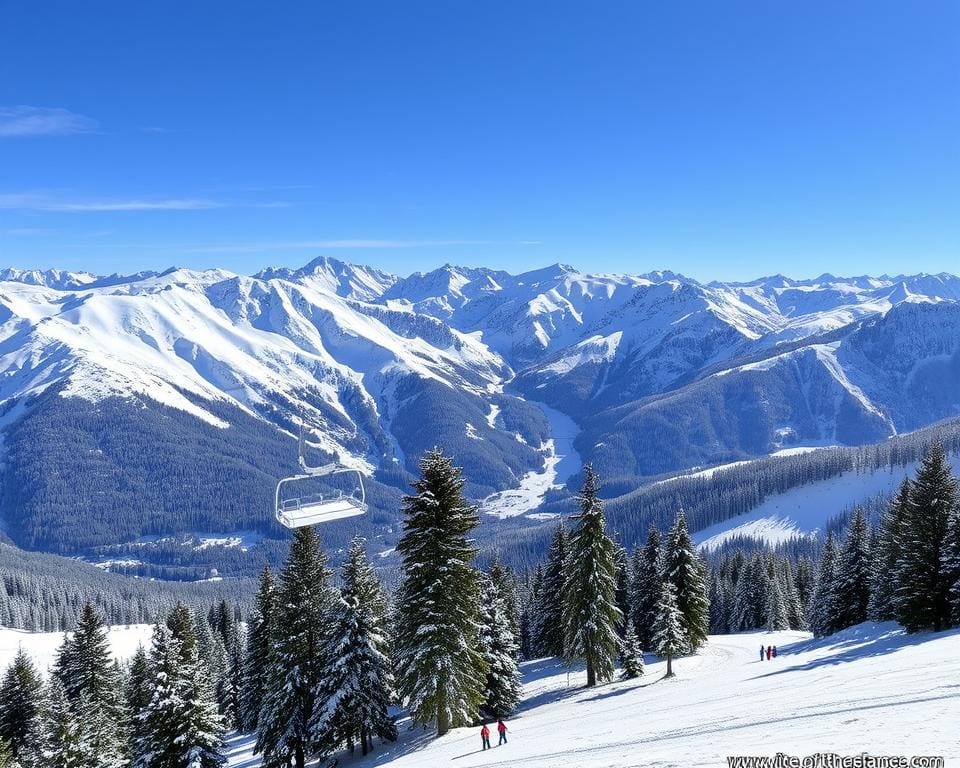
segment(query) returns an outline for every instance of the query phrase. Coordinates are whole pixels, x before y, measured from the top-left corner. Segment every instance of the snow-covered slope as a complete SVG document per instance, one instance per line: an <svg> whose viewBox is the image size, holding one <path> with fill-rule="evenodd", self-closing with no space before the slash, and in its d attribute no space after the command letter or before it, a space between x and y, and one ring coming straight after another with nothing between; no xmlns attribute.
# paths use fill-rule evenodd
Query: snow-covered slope
<svg viewBox="0 0 960 768"><path fill-rule="evenodd" d="M20 648L26 651L38 668L44 672L52 666L56 660L57 649L62 645L65 633L59 632L34 633L0 626L0 671L6 668ZM153 625L142 624L125 626L110 626L107 635L110 652L115 659L126 660L133 656L139 646L149 649Z"/></svg>
<svg viewBox="0 0 960 768"><path fill-rule="evenodd" d="M552 469L559 453L592 461L607 478L645 477L807 445L868 443L960 412L960 279L947 275L791 280L779 276L746 283L707 285L671 272L630 275L587 274L562 263L516 275L490 269L449 266L405 277L321 257L299 269L269 268L252 277L215 269L102 277L82 272L3 270L0 278L0 441L7 441L12 423L28 417L38 394L57 391L67 413L76 397L94 403L121 397L142 408L158 403L180 410L201 425L229 431L238 412L291 433L298 418L313 425L315 447L368 470L385 469L399 490L422 452L438 444L458 457L476 498L492 496L488 507L502 517L531 512L551 487L576 472L576 468ZM556 435L536 401L564 414L569 434ZM158 483L149 464L139 466L131 485ZM4 469L6 484L22 484L17 462ZM40 480L32 499L49 499ZM47 423L37 439L56 439ZM73 426L66 412L55 427ZM43 450L29 460L43 466ZM576 443L557 452L558 440Z"/></svg>
<svg viewBox="0 0 960 768"><path fill-rule="evenodd" d="M509 744L481 752L478 728L457 728L441 738L400 722L400 742L378 746L370 757L339 755L341 766L389 766L393 768L504 766L531 768L633 768L637 766L727 766L727 756L772 756L779 752L800 757L815 753L944 756L949 766L960 762L960 746L955 733L955 714L960 703L960 631L908 636L893 624L862 624L820 641L798 632L756 633L712 637L700 654L674 662L676 678L663 680L664 663L648 657L645 674L636 681L610 683L590 690L582 688L586 675L551 658L524 663L524 700L509 722ZM249 737L236 737L229 746L231 768L257 768L261 762L251 754ZM759 646L778 645L778 658L760 662Z"/></svg>

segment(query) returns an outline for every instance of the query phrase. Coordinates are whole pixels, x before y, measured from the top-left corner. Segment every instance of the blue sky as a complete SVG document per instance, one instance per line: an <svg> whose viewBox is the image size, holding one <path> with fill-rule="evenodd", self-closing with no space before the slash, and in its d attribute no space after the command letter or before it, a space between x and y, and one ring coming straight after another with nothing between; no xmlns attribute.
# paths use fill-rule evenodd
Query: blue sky
<svg viewBox="0 0 960 768"><path fill-rule="evenodd" d="M179 265L253 271L267 264L299 265L322 253L404 273L449 262L521 270L561 260L594 272L671 269L704 279L738 279L779 272L794 276L960 270L960 4L951 1L897 2L564 2L245 2L79 3L5 3L0 11L0 264L113 272Z"/></svg>

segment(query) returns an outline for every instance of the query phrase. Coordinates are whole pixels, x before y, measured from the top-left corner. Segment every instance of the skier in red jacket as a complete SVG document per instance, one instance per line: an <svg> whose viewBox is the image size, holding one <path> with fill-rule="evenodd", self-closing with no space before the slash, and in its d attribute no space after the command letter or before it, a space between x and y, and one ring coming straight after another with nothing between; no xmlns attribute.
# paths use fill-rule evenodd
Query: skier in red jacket
<svg viewBox="0 0 960 768"><path fill-rule="evenodd" d="M498 719L497 724L497 729L499 733L499 739L498 746L507 743L507 736L506 736L508 729L502 719Z"/></svg>
<svg viewBox="0 0 960 768"><path fill-rule="evenodd" d="M490 741L490 733L489 729L485 723L484 723L481 730L482 746L483 750L491 748Z"/></svg>
<svg viewBox="0 0 960 768"><path fill-rule="evenodd" d="M766 650L767 660L771 659L772 650L772 646L767 646L767 652Z"/></svg>

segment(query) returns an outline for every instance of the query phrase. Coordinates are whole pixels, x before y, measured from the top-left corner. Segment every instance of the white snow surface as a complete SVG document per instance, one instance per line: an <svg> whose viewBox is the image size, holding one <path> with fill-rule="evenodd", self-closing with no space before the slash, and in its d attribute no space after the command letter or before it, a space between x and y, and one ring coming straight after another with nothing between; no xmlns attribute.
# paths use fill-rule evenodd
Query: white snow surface
<svg viewBox="0 0 960 768"><path fill-rule="evenodd" d="M21 647L27 652L40 670L44 672L55 663L57 649L62 645L65 633L59 632L34 633L0 626L0 670L5 669ZM149 650L153 626L148 624L117 626L109 626L107 635L111 652L115 658L122 660L132 657L139 645Z"/></svg>
<svg viewBox="0 0 960 768"><path fill-rule="evenodd" d="M696 532L693 537L696 544L706 549L713 549L729 539L741 536L761 539L773 545L787 541L792 538L816 533L831 518L853 505L879 495L893 495L905 477L913 477L917 468L917 462L890 468L885 467L867 472L850 471L827 480L806 484L766 499L751 511ZM954 473L960 471L960 454L949 457Z"/></svg>
<svg viewBox="0 0 960 768"><path fill-rule="evenodd" d="M478 728L457 728L439 739L402 719L399 740L396 744L377 745L370 756L340 754L338 766L416 768L499 766L525 768L633 768L639 766L727 766L726 757L740 755L772 756L778 752L802 757L816 753L944 756L948 766L960 765L960 742L956 735L956 714L960 709L960 631L907 635L894 623L866 623L818 641L801 632L757 632L712 637L698 655L674 660L675 679L663 679L665 663L649 656L642 678L585 689L583 670L568 671L556 658L524 663L524 700L508 722L510 743L482 752ZM230 768L258 768L250 737L237 736L229 743ZM777 645L778 658L759 661L759 646Z"/></svg>
<svg viewBox="0 0 960 768"><path fill-rule="evenodd" d="M480 509L483 513L503 519L533 512L542 502L546 493L553 488L561 487L570 475L577 473L582 465L582 460L572 444L579 430L574 421L559 411L543 404L530 402L543 411L549 423L551 436L540 448L544 455L543 470L527 472L520 480L519 487L494 493L480 502Z"/></svg>

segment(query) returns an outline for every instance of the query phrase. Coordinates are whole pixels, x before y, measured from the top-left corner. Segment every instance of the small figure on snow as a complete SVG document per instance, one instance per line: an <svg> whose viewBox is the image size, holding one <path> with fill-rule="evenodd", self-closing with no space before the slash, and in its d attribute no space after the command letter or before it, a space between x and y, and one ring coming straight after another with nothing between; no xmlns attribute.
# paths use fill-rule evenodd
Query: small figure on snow
<svg viewBox="0 0 960 768"><path fill-rule="evenodd" d="M772 646L767 646L766 652L766 656L767 660L771 660L772 650Z"/></svg>
<svg viewBox="0 0 960 768"><path fill-rule="evenodd" d="M777 656L777 647L775 646L773 646L772 650L772 654L773 658L776 658Z"/></svg>
<svg viewBox="0 0 960 768"><path fill-rule="evenodd" d="M498 719L497 724L497 729L499 733L499 737L498 746L502 745L507 743L507 733L508 729L506 725L502 719Z"/></svg>
<svg viewBox="0 0 960 768"><path fill-rule="evenodd" d="M486 723L484 723L481 730L482 748L484 750L491 748L490 739L490 732L488 727Z"/></svg>
<svg viewBox="0 0 960 768"><path fill-rule="evenodd" d="M760 660L763 661L765 657L765 648L762 644L760 647Z"/></svg>

